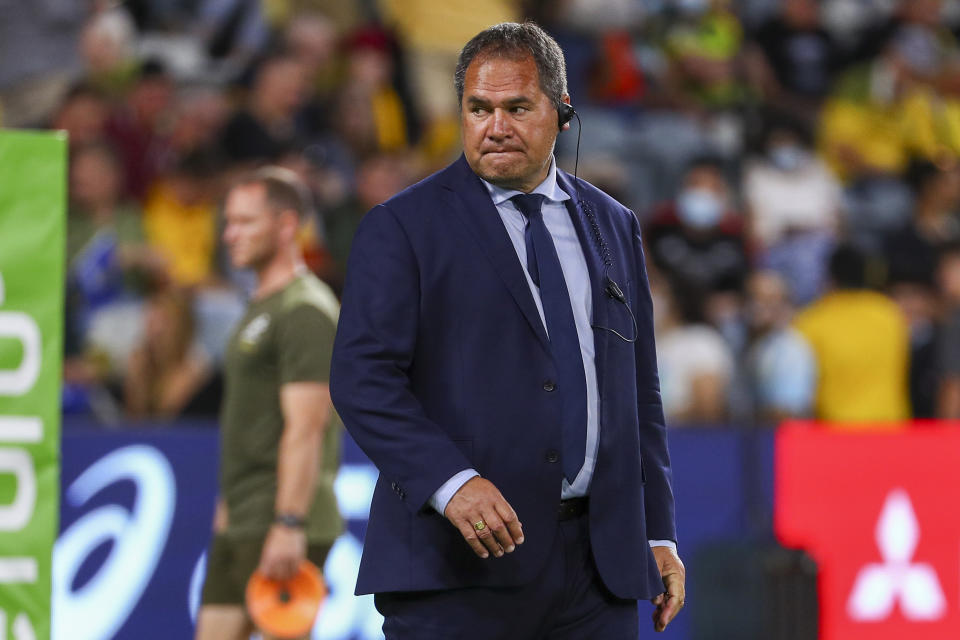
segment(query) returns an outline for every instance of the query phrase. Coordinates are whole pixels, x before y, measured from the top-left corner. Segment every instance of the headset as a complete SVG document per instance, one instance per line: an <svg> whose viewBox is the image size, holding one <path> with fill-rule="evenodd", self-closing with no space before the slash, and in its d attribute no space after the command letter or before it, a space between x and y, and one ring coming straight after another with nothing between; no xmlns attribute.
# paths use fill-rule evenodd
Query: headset
<svg viewBox="0 0 960 640"><path fill-rule="evenodd" d="M607 297L617 301L625 307L630 315L634 330L634 338L627 338L615 329L591 324L592 328L610 332L626 343L634 343L638 339L639 333L635 316L621 288L609 275L609 271L613 263L608 246L604 240L596 215L591 204L582 199L579 182L577 175L578 169L580 140L582 129L582 121L572 105L562 102L557 106L558 116L558 127L562 131L564 125L576 117L578 124L578 131L575 160L574 181L578 203L586 215L591 231L591 237L595 248L604 266L605 293Z"/></svg>
<svg viewBox="0 0 960 640"><path fill-rule="evenodd" d="M576 114L576 112L573 106L567 103L561 102L558 107L558 126L561 131L564 125L571 121ZM578 137L579 139L579 132Z"/></svg>

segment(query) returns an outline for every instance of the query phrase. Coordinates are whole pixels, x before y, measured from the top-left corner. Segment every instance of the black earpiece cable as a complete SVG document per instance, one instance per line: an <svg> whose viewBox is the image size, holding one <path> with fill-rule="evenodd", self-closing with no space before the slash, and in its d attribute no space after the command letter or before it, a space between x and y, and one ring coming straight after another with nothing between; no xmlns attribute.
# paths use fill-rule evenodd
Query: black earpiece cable
<svg viewBox="0 0 960 640"><path fill-rule="evenodd" d="M586 215L591 231L591 238L598 254L604 266L605 294L610 298L622 304L627 310L631 318L634 330L634 338L627 338L618 331L614 329L597 325L591 325L592 328L610 332L626 343L635 343L639 335L638 327L635 316L621 288L609 275L609 270L612 266L612 260L609 249L603 238L598 221L590 203L583 200L580 189L578 174L579 151L582 128L582 122L579 115L571 108L572 114L578 120L578 129L575 160L574 182L577 192L578 203Z"/></svg>

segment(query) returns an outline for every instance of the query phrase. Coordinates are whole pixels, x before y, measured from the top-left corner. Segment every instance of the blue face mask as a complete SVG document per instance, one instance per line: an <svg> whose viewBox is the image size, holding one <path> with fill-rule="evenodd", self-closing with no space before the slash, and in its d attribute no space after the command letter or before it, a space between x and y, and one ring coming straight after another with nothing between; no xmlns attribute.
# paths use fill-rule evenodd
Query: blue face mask
<svg viewBox="0 0 960 640"><path fill-rule="evenodd" d="M808 152L802 147L795 145L781 145L772 149L769 153L770 160L774 166L782 171L789 172L796 170L802 167L807 163L809 156Z"/></svg>
<svg viewBox="0 0 960 640"><path fill-rule="evenodd" d="M722 200L711 191L700 188L688 188L681 192L677 199L677 212L682 222L689 227L697 229L709 229L715 227L723 217L724 207Z"/></svg>

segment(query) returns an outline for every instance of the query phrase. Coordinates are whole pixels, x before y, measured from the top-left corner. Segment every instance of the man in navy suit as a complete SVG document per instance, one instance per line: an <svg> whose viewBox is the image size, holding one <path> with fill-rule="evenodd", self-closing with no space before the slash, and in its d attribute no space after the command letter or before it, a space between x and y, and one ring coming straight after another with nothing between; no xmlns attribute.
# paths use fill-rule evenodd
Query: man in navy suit
<svg viewBox="0 0 960 640"><path fill-rule="evenodd" d="M387 640L458 638L506 639L632 639L638 636L638 599L652 599L654 627L661 631L683 606L685 572L677 553L671 473L656 367L651 304L637 219L630 211L596 188L557 169L552 155L556 137L572 117L562 52L556 42L533 23L505 23L480 32L461 51L455 81L461 105L463 156L452 165L371 210L362 221L352 247L331 371L332 398L351 434L379 469L356 593L375 593Z"/></svg>

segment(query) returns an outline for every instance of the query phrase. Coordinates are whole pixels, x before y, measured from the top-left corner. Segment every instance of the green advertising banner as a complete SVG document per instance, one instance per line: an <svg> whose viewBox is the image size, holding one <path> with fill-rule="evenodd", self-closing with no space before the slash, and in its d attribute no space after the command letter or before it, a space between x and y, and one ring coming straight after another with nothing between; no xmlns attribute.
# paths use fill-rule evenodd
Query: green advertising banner
<svg viewBox="0 0 960 640"><path fill-rule="evenodd" d="M48 640L51 626L51 576L52 554L58 526L59 481L60 399L63 321L66 181L66 136L56 133L0 130L0 640Z"/></svg>

